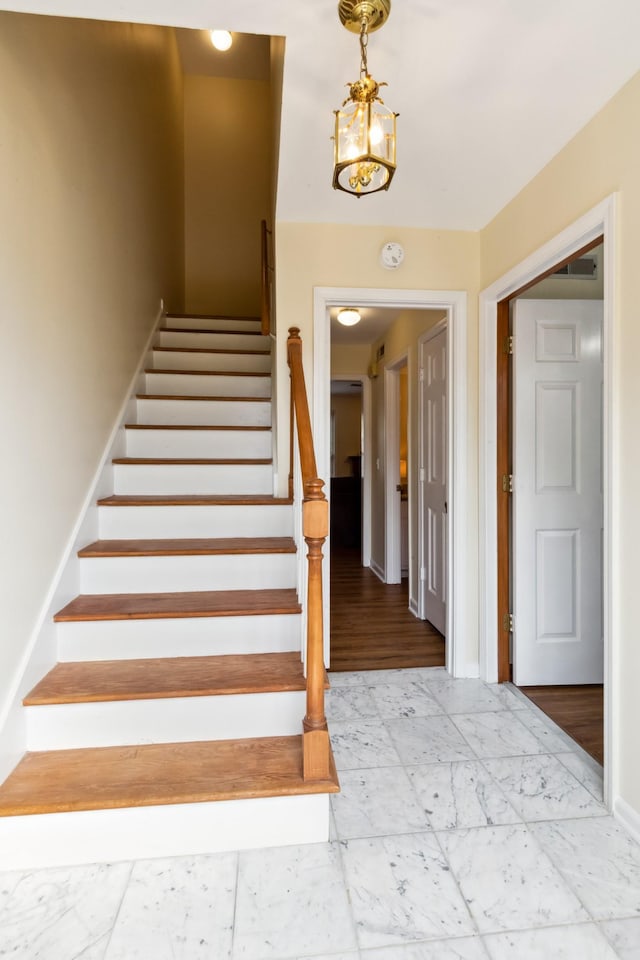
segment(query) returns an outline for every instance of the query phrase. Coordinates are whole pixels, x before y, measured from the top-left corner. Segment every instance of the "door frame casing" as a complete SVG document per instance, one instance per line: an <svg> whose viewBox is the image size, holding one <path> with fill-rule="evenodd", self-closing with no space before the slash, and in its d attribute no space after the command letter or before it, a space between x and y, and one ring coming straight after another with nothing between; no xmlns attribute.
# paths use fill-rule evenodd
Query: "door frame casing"
<svg viewBox="0 0 640 960"><path fill-rule="evenodd" d="M449 422L448 474L451 479L449 492L448 539L450 546L448 561L449 602L447 612L447 670L455 677L478 677L477 659L473 652L469 655L468 607L475 596L475 589L469 587L466 567L467 507L470 495L467 462L468 400L467 396L468 366L467 292L461 291L340 287L315 287L313 311L313 360L312 423L316 445L318 469L321 476L325 476L330 462L330 382L331 376L329 307L336 306L403 308L446 311L449 325L448 385ZM328 584L329 560L325 554L324 575ZM328 624L328 595L324 594L325 616ZM325 639L327 659L329 655L328 630Z"/></svg>
<svg viewBox="0 0 640 960"><path fill-rule="evenodd" d="M421 580L420 573L427 565L427 555L425 531L425 508L423 488L418 479L418 488L420 492L418 499L418 564L419 568L418 589L418 615L422 620L426 619L426 580ZM449 351L449 318L445 317L420 337L418 341L418 370L422 369L422 360L424 347L427 342L438 336L444 331L446 338L447 364L447 373L446 396L448 402L448 363ZM419 382L418 423L418 469L425 468L425 419L428 430L428 421L426 415L424 400L424 381ZM445 585L445 605L448 611L449 601L449 580ZM449 410L447 405L446 419L447 442L449 442ZM447 554L446 569L449 577L449 548L447 542L445 549ZM450 478L447 474L447 504ZM447 452L447 468L449 458ZM448 644L448 636L444 641Z"/></svg>
<svg viewBox="0 0 640 960"><path fill-rule="evenodd" d="M616 194L607 198L480 293L479 338L480 360L479 402L480 564L480 596L484 598L479 612L480 675L490 683L498 680L498 580L497 545L498 533L497 510L498 482L497 459L497 320L499 303L602 235L604 239L603 268L604 290L603 319L603 497L604 511L603 562L604 688L605 799L608 803L620 792L616 753L612 748L619 740L617 718L611 706L617 698L615 665L619 650L618 588L619 546L619 454L616 426L619 414L614 391L615 371L618 365L617 346L614 336L616 237Z"/></svg>

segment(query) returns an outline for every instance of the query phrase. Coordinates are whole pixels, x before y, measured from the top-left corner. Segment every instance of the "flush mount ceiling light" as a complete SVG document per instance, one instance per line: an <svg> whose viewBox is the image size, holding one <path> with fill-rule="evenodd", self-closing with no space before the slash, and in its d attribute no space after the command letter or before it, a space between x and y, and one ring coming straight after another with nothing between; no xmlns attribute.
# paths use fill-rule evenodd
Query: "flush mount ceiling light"
<svg viewBox="0 0 640 960"><path fill-rule="evenodd" d="M352 326L360 322L361 316L358 310L349 308L350 309L345 308L338 311L337 318L338 322L345 326Z"/></svg>
<svg viewBox="0 0 640 960"><path fill-rule="evenodd" d="M396 113L386 107L379 96L379 90L385 83L377 83L368 72L367 57L368 35L386 23L390 10L390 0L339 0L338 11L341 22L349 31L359 33L361 61L359 79L349 85L349 96L340 109L335 111L334 160L333 187L359 197L388 189L396 168Z"/></svg>
<svg viewBox="0 0 640 960"><path fill-rule="evenodd" d="M231 33L226 30L210 30L210 38L213 45L216 49L222 52L227 51L231 46L233 41Z"/></svg>

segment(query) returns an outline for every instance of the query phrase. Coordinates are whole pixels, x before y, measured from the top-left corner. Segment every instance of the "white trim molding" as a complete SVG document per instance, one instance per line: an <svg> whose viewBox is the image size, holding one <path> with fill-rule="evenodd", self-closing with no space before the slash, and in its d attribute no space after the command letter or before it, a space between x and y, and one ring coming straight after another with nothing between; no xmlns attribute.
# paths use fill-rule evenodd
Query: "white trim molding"
<svg viewBox="0 0 640 960"><path fill-rule="evenodd" d="M619 450L618 431L619 409L615 388L618 363L618 347L614 336L616 237L616 194L607 198L480 293L479 330L479 547L479 589L482 600L479 612L479 644L481 677L489 682L497 681L497 503L497 440L496 431L497 409L497 304L600 236L604 237L603 273L604 277L603 346L604 361L603 462L604 490L604 547L603 570L604 622L604 666L605 798L610 807L618 792L618 778L616 746L619 742L617 714L611 706L617 702L617 667L619 643L618 597L619 533Z"/></svg>
<svg viewBox="0 0 640 960"><path fill-rule="evenodd" d="M614 816L633 838L638 843L640 843L640 814L629 804L619 796L615 800L613 806L613 812Z"/></svg>
<svg viewBox="0 0 640 960"><path fill-rule="evenodd" d="M477 676L477 664L469 664L466 650L469 640L468 614L469 602L466 568L467 503L470 496L466 451L468 416L467 382L468 346L467 295L465 291L447 291L364 288L314 287L314 313L313 354L314 358L312 420L320 476L328 476L330 465L330 338L329 308L333 306L378 307L447 311L450 335L448 392L449 412L449 475L451 479L448 541L451 546L449 557L449 600L447 612L447 634L449 641L447 655L447 669L454 677ZM325 557L325 576L328 583L328 557ZM328 623L328 597L325 597L325 616Z"/></svg>

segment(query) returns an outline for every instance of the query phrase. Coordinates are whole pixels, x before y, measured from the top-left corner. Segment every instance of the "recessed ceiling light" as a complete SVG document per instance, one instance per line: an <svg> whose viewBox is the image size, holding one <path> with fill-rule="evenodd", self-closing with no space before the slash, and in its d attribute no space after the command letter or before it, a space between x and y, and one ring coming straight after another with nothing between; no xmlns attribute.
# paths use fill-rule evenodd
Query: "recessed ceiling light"
<svg viewBox="0 0 640 960"><path fill-rule="evenodd" d="M210 33L211 42L216 49L223 52L228 50L231 46L233 42L231 32L224 30L211 30Z"/></svg>
<svg viewBox="0 0 640 960"><path fill-rule="evenodd" d="M359 311L355 309L345 309L338 311L337 318L338 322L346 326L352 326L358 323L361 318Z"/></svg>

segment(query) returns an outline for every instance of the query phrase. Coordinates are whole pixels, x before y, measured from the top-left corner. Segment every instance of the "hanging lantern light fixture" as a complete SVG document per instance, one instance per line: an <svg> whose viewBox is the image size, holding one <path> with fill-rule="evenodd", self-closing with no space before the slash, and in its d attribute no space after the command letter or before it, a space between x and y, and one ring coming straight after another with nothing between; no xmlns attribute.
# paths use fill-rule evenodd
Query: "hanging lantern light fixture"
<svg viewBox="0 0 640 960"><path fill-rule="evenodd" d="M349 31L359 33L361 61L359 79L349 85L349 96L335 113L334 158L333 187L359 197L388 189L396 169L396 114L385 106L379 95L380 87L387 84L376 82L368 72L367 51L369 33L381 27L387 20L390 10L390 0L339 0L338 11L341 22Z"/></svg>

